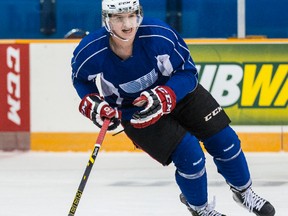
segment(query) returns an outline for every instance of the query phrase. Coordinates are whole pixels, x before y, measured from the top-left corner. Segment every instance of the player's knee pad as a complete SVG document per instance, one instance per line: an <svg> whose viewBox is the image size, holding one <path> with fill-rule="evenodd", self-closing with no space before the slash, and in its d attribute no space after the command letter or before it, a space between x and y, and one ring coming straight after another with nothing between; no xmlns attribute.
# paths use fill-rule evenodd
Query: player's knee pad
<svg viewBox="0 0 288 216"><path fill-rule="evenodd" d="M233 129L229 126L227 126L219 132L211 137L203 141L205 147L208 153L213 156L215 160L226 161L233 160L231 159L235 158L240 155L241 151L240 141L237 135Z"/></svg>
<svg viewBox="0 0 288 216"><path fill-rule="evenodd" d="M171 156L173 162L177 169L177 171L182 177L189 178L195 178L200 175L203 175L203 172L205 172L205 156L198 140L193 136L189 133L187 133L174 151Z"/></svg>

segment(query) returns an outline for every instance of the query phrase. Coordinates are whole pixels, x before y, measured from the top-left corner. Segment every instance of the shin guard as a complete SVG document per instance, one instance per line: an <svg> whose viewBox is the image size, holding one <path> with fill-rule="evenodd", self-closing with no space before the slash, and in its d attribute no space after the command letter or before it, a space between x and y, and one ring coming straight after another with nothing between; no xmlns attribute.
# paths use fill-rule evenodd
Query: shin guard
<svg viewBox="0 0 288 216"><path fill-rule="evenodd" d="M228 126L213 136L205 140L204 141L204 145L209 154L213 156L214 161L217 167L218 171L226 180L228 184L237 188L247 188L251 183L250 175L246 159L240 145L240 141L238 137L231 127Z"/></svg>
<svg viewBox="0 0 288 216"><path fill-rule="evenodd" d="M207 178L205 166L205 156L200 145L199 141L193 136L187 133L184 137L181 142L173 153L172 155L172 159L177 169L175 175L178 186L190 205L197 206L204 206L207 202Z"/></svg>

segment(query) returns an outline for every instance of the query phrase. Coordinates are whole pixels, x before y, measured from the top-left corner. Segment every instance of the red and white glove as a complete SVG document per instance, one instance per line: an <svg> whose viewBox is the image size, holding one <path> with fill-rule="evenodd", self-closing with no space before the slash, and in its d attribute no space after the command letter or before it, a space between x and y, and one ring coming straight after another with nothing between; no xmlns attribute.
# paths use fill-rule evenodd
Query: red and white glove
<svg viewBox="0 0 288 216"><path fill-rule="evenodd" d="M105 100L97 94L87 94L81 101L79 105L79 110L82 114L88 118L93 121L94 124L101 128L103 124L105 118L107 118L111 120L109 125L108 130L112 130L116 129L119 124L120 124L121 112L116 109L113 109Z"/></svg>
<svg viewBox="0 0 288 216"><path fill-rule="evenodd" d="M139 97L134 100L133 105L140 107L144 106L146 107L142 110L133 114L132 118L130 121L131 125L136 128L143 128L148 127L148 126L153 124L159 120L162 115L167 114L168 114L175 108L176 104L176 96L172 89L167 86L158 86L153 89L142 92Z"/></svg>

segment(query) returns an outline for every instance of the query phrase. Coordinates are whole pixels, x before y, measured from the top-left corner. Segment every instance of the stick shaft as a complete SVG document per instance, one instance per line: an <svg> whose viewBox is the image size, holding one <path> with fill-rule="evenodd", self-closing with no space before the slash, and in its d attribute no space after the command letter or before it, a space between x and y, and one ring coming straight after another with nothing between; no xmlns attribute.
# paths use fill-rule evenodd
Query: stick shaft
<svg viewBox="0 0 288 216"><path fill-rule="evenodd" d="M93 151L90 157L85 170L79 186L74 199L68 215L69 216L74 216L81 198L89 176L101 146L108 128L110 121L109 119L105 119L102 127L97 138L96 143L94 147Z"/></svg>

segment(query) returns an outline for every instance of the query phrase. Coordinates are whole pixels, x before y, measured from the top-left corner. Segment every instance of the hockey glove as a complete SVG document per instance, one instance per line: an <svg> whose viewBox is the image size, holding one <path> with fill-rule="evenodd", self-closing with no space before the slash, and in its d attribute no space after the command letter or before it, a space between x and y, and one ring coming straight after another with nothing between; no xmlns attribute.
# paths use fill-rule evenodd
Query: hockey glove
<svg viewBox="0 0 288 216"><path fill-rule="evenodd" d="M172 89L167 86L158 86L153 89L142 92L139 97L134 100L133 105L140 107L145 106L145 108L141 111L134 113L130 122L131 122L132 126L136 128L144 128L148 126L153 124L159 120L162 115L167 114L168 114L175 108L176 104L176 96Z"/></svg>
<svg viewBox="0 0 288 216"><path fill-rule="evenodd" d="M79 110L82 114L88 118L93 121L94 124L101 128L103 124L103 119L107 118L111 119L110 126L109 124L108 130L115 130L120 123L121 114L120 111L109 106L109 104L105 101L97 94L87 94L81 101L79 106Z"/></svg>

